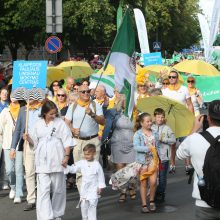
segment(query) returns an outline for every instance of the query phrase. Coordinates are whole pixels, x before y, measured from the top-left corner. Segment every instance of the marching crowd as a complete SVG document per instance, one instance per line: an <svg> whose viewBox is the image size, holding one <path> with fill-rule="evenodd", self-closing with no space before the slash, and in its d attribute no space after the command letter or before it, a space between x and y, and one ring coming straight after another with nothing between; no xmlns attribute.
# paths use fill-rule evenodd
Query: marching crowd
<svg viewBox="0 0 220 220"><path fill-rule="evenodd" d="M126 106L125 96L119 93L115 87L114 97L109 97L104 86L91 87L88 78L76 83L73 77L69 77L64 81L56 80L52 82L44 99L30 100L27 105L14 98L8 87L2 87L0 95L0 128L1 168L1 176L3 180L3 189L10 189L9 198L13 200L15 204L22 203L24 179L26 185L27 193L25 211L37 209L37 220L50 219L61 219L65 212L66 200L66 188L71 185L74 177L80 196L80 200L78 205L81 209L82 219L95 220L98 198L106 186L103 168L107 166L110 160L115 166L115 173L111 176L112 188L116 187L120 191L118 202L124 203L128 194L132 200L136 198L137 182L140 186L141 208L142 213L156 212L156 201L161 202L165 200L167 173L175 173L176 138L174 132L166 123L166 112L161 108L155 108L153 116L145 112L140 112L134 107L133 121L123 113ZM200 115L200 108L203 104L202 95L195 85L196 81L193 76L189 76L187 80L188 88L179 83L179 73L173 69L165 78L162 74L155 86L147 80L137 82L137 88L135 96L136 101L149 96L162 95L175 100L183 104L196 116ZM190 155L184 156L179 152L181 158L185 160L186 174L192 167L189 159ZM185 137L181 137L178 142L183 142ZM125 177L130 173L133 179Z"/></svg>

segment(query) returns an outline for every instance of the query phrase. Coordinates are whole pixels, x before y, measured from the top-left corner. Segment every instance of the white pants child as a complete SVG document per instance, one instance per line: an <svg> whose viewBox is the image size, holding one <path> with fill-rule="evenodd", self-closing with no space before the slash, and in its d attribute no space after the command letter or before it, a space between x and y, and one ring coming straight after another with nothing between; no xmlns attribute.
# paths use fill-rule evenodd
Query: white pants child
<svg viewBox="0 0 220 220"><path fill-rule="evenodd" d="M97 213L97 209L98 199L93 199L95 200L82 200L81 203L81 210L82 220L97 220L96 213Z"/></svg>
<svg viewBox="0 0 220 220"><path fill-rule="evenodd" d="M37 174L37 220L46 220L53 219L57 217L63 216L65 212L66 202L66 191L65 176L63 172L59 172L55 173L45 174L43 173ZM50 197L51 193L52 195L52 200Z"/></svg>

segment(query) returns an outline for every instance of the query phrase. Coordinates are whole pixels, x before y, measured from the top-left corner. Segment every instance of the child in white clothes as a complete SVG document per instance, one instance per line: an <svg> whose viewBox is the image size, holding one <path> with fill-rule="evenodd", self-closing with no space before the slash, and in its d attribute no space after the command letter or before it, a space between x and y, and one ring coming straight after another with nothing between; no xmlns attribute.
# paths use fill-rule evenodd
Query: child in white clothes
<svg viewBox="0 0 220 220"><path fill-rule="evenodd" d="M82 220L95 220L97 219L96 214L96 210L98 202L98 198L99 198L102 191L102 189L106 187L104 174L101 166L99 162L94 159L96 152L96 150L95 145L91 144L87 144L84 148L83 150L84 154L84 159L79 161L74 164L76 165L68 166L66 167L64 171L65 174L69 173L73 173L80 172L82 175L82 182L80 190L79 189L80 194L80 198L79 205L81 209Z"/></svg>

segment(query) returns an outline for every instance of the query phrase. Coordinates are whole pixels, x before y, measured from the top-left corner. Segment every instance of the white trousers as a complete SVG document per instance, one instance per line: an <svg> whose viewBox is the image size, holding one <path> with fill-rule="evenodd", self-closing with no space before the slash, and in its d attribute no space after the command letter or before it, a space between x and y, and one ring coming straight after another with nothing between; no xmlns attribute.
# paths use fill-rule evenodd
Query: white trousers
<svg viewBox="0 0 220 220"><path fill-rule="evenodd" d="M57 217L63 216L65 212L66 202L66 193L65 176L63 172L59 172L55 173L45 174L43 173L37 174L37 220L46 220L53 219Z"/></svg>
<svg viewBox="0 0 220 220"><path fill-rule="evenodd" d="M96 216L97 211L97 207L98 199L93 199L95 200L82 200L81 203L81 210L82 220L97 220L97 216Z"/></svg>

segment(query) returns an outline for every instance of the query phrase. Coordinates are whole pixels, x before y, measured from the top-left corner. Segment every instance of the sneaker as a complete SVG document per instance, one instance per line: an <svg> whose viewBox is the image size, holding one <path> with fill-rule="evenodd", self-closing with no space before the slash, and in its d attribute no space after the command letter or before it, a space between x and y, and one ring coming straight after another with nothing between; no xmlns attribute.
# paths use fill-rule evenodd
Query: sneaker
<svg viewBox="0 0 220 220"><path fill-rule="evenodd" d="M21 201L21 197L15 197L14 200L14 204L18 204L21 203L22 199Z"/></svg>
<svg viewBox="0 0 220 220"><path fill-rule="evenodd" d="M27 204L24 208L23 210L26 211L30 211L36 209L36 204L34 203L27 203Z"/></svg>
<svg viewBox="0 0 220 220"><path fill-rule="evenodd" d="M8 184L4 184L2 187L3 190L9 190L10 188Z"/></svg>
<svg viewBox="0 0 220 220"><path fill-rule="evenodd" d="M175 174L176 167L174 166L176 165L172 166L174 165L170 165L170 168L169 173L171 174Z"/></svg>
<svg viewBox="0 0 220 220"><path fill-rule="evenodd" d="M9 195L9 199L14 199L15 197L15 191L11 189Z"/></svg>

